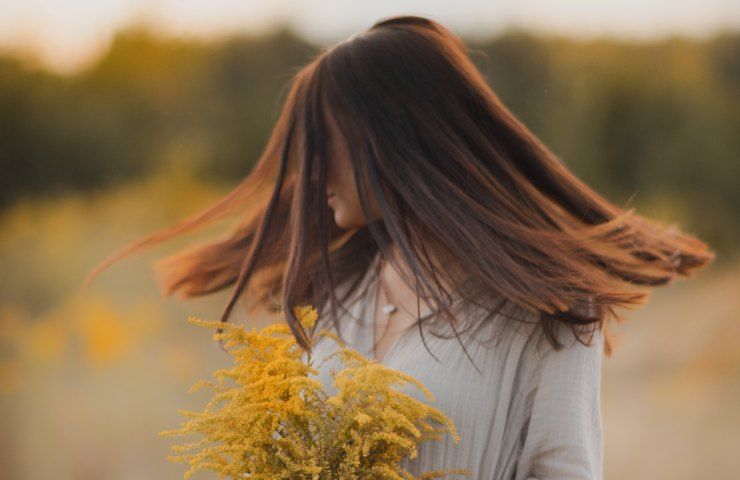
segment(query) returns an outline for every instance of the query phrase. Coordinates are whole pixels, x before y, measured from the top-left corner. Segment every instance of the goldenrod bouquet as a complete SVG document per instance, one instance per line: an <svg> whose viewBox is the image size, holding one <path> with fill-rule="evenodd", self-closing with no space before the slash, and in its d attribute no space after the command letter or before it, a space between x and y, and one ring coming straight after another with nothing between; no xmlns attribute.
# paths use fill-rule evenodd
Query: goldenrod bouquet
<svg viewBox="0 0 740 480"><path fill-rule="evenodd" d="M186 480L197 470L209 469L218 473L221 478L334 480L339 479L413 479L438 478L454 473L471 475L469 470L432 471L416 477L398 464L403 458L416 458L418 444L429 439L438 439L444 433L450 433L458 444L459 437L452 421L437 409L393 389L393 385L414 384L433 402L434 397L419 381L401 372L390 369L349 348L332 332L322 328L317 335L330 337L339 344L339 349L331 355L339 356L345 368L331 372L337 394L329 396L318 379L309 377L318 374L311 359L302 362L302 351L286 324L275 324L250 333L243 326L188 317L189 322L206 327L223 327L225 331L214 335L214 339L227 339L225 346L236 361L232 369L218 369L213 375L217 383L202 379L190 388L191 393L207 386L216 392L202 412L177 411L188 418L179 429L162 431L158 435L181 435L195 433L205 435L201 441L171 447L174 452L200 451L167 457L171 461L189 461L190 469L183 475ZM296 316L307 330L313 327L317 319L317 312L312 306L295 308ZM224 384L226 376L237 383L233 388Z"/></svg>

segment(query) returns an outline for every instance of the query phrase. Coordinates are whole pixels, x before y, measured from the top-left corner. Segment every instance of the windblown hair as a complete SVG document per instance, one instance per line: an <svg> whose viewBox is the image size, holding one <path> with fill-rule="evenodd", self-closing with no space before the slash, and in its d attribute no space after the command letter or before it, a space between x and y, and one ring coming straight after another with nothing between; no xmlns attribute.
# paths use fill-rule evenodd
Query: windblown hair
<svg viewBox="0 0 740 480"><path fill-rule="evenodd" d="M223 218L237 216L241 220L232 233L213 242L189 248L161 261L166 295L179 291L184 298L205 295L236 285L220 321L226 321L241 295L253 299L253 308L270 306L282 312L300 346L310 353L309 334L296 319L292 307L309 303L318 307L331 306L327 313L339 332L338 308L354 292L376 253L399 267L390 251L393 245L413 275L409 280L452 322L453 315L444 299L450 295L442 285L454 285L464 300L481 305L484 298L495 298L535 315L547 338L559 350L556 328L567 324L578 338L605 325L609 319L622 320L615 308L644 305L651 287L665 285L680 275L688 277L715 258L706 244L673 226L665 227L609 202L582 182L505 107L469 58L467 48L458 37L437 22L419 16L398 16L380 20L369 29L322 51L292 77L281 115L255 168L232 191L201 212L123 248L97 267L91 276L122 257ZM326 200L328 139L327 108L335 118L349 147L358 195L368 220L373 200L383 215L360 228L342 230L335 224ZM605 335L605 353L611 356L612 346ZM349 285L340 300L336 286Z"/></svg>

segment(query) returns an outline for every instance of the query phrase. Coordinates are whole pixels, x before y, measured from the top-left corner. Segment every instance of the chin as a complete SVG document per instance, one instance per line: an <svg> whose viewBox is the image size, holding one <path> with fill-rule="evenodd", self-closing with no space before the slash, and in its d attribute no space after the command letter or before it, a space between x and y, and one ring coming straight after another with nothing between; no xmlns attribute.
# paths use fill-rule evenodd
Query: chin
<svg viewBox="0 0 740 480"><path fill-rule="evenodd" d="M347 218L340 213L336 211L334 217L336 225L341 229L346 230L362 227L365 223L352 218Z"/></svg>
<svg viewBox="0 0 740 480"><path fill-rule="evenodd" d="M334 217L336 225L341 229L346 230L352 227L339 215L334 214L336 215Z"/></svg>

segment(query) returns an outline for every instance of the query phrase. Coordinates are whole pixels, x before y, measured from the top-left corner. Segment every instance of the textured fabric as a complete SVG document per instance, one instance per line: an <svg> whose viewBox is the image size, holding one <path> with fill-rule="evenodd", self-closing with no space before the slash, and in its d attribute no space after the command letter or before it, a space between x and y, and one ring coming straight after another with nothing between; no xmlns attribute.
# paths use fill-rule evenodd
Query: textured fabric
<svg viewBox="0 0 740 480"><path fill-rule="evenodd" d="M460 335L462 342L481 373L471 364L449 323L424 327L423 339L435 358L427 351L417 326L407 329L392 345L383 358L384 365L411 375L423 383L436 397L432 403L416 387L406 386L404 392L439 409L452 419L462 440L456 445L451 435L422 443L417 458L403 463L415 476L430 470L468 468L475 474L471 478L488 480L571 479L602 479L602 428L600 404L600 388L603 333L595 332L591 346L582 345L567 328L559 328L559 340L566 346L556 351L546 339L537 340L535 323L504 322L505 316L497 314L480 324L485 326ZM363 276L358 295L345 304L346 310L340 319L341 334L351 347L374 359L372 347L374 337L373 320L377 290L377 276L371 267ZM338 370L343 366L336 358L326 359L337 347L333 340L323 337L314 345L313 360L325 389L334 394L330 369ZM484 317L481 306L462 306L458 301L456 312ZM493 332L501 336L497 342L485 342ZM430 335L430 330L449 337L441 338ZM333 329L330 322L320 326ZM465 478L459 474L448 478Z"/></svg>

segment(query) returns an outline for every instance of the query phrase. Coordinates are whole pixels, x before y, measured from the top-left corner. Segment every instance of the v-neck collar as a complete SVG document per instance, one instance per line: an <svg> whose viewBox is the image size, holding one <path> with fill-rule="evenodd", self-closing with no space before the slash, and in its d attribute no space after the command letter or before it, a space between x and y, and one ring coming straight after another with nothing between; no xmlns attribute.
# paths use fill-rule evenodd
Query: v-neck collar
<svg viewBox="0 0 740 480"><path fill-rule="evenodd" d="M368 357L388 367L394 355L400 346L406 342L409 336L412 331L418 331L419 326L415 324L410 325L401 332L392 343L385 353L381 361L376 356L374 346L376 340L375 335L375 313L377 309L378 291L380 287L379 280L378 263L380 260L380 253L378 250L370 264L365 281L365 288L366 296L363 303L363 306L358 313L359 327L359 342ZM455 309L460 297L456 297L450 307ZM426 327L423 320L421 327Z"/></svg>
<svg viewBox="0 0 740 480"><path fill-rule="evenodd" d="M380 259L380 252L377 251L366 272L360 289L364 294L360 295L351 314L355 322L355 346L367 357L388 367L402 345L408 342L413 331L419 331L419 326L415 324L411 325L402 331L400 335L395 339L384 355L382 361L376 359L374 345L375 339L375 312L377 308L379 279L377 266ZM449 307L459 312L461 298L459 292L452 291L453 300ZM453 334L453 330L445 321L443 325L435 324L436 331ZM427 320L423 320L421 327L423 329L428 327Z"/></svg>
<svg viewBox="0 0 740 480"><path fill-rule="evenodd" d="M378 297L380 285L378 272L376 268L373 273L371 287L369 292L370 298L365 304L367 309L362 313L365 320L363 324L367 326L370 331L365 334L365 337L370 339L370 344L368 350L370 358L383 365L388 366L388 362L393 359L392 355L394 354L399 345L403 343L411 330L419 327L415 325L407 326L393 341L386 351L381 360L375 355L375 342L377 342L377 338L375 338L375 312L377 311ZM373 267L377 267L377 263L373 263Z"/></svg>
<svg viewBox="0 0 740 480"><path fill-rule="evenodd" d="M365 308L362 313L363 320L363 325L369 330L364 333L364 338L369 339L369 345L367 348L368 356L379 363L388 366L389 359L391 359L394 352L413 328L418 328L415 324L404 329L394 340L381 359L376 356L374 347L377 340L375 336L375 313L377 309L377 303L379 291L379 277L377 268L377 263L379 260L379 254L377 254L372 264L373 271L371 272L370 283L368 291L369 298L365 303Z"/></svg>

